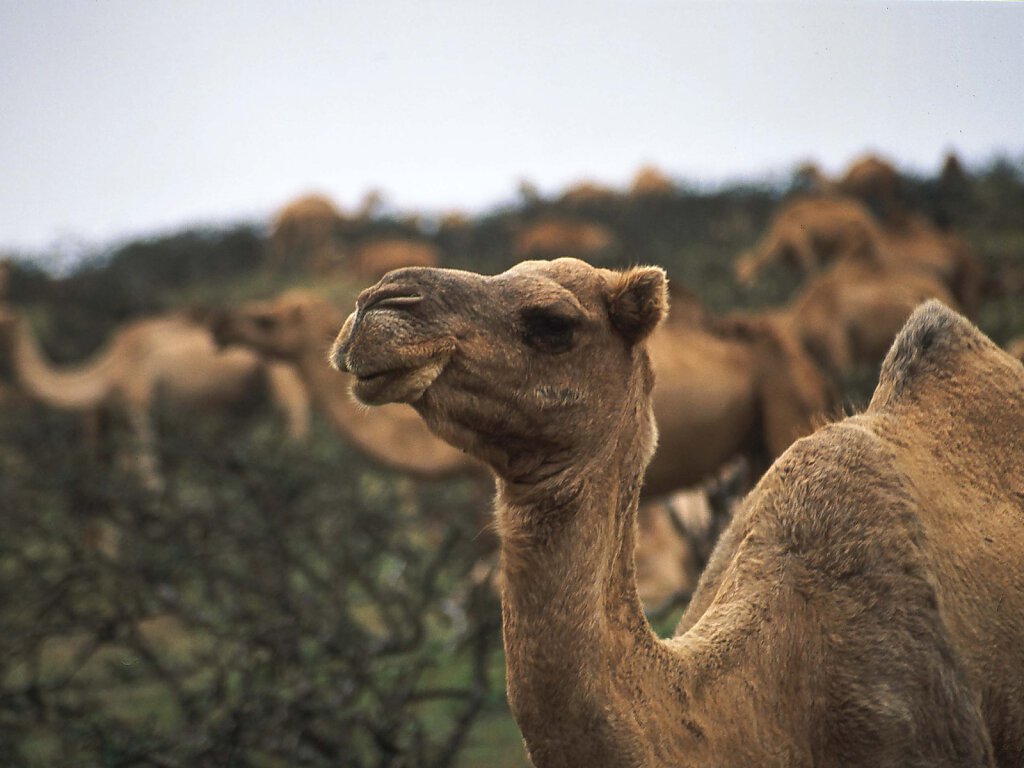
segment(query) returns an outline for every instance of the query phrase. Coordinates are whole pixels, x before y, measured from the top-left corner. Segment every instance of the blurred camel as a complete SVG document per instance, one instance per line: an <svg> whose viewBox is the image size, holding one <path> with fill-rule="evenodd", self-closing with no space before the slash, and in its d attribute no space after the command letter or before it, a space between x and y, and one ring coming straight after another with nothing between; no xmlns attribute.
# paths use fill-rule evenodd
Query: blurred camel
<svg viewBox="0 0 1024 768"><path fill-rule="evenodd" d="M888 268L877 264L852 261L842 261L811 279L801 292L786 308L768 314L801 341L813 358L837 381L858 365L876 365L880 363L896 335L916 307L927 299L936 298L955 310L959 306L945 285L926 271Z"/></svg>
<svg viewBox="0 0 1024 768"><path fill-rule="evenodd" d="M675 185L671 179L659 169L651 165L645 165L640 168L634 176L629 189L629 194L634 197L667 195L675 192Z"/></svg>
<svg viewBox="0 0 1024 768"><path fill-rule="evenodd" d="M599 182L588 180L584 180L575 183L568 187L559 198L560 202L569 206L583 206L593 204L608 203L616 201L618 197L618 193L610 187Z"/></svg>
<svg viewBox="0 0 1024 768"><path fill-rule="evenodd" d="M301 271L318 265L335 263L338 257L336 238L339 226L345 219L333 201L321 194L311 193L299 197L286 204L274 216L270 238L270 265L279 271Z"/></svg>
<svg viewBox="0 0 1024 768"><path fill-rule="evenodd" d="M344 319L343 313L314 291L292 290L271 301L250 303L221 313L211 320L215 336L223 343L240 343L266 356L291 363L300 373L316 407L320 409L333 427L366 455L387 467L423 478L436 478L469 471L483 471L478 463L434 436L410 407L398 404L371 410L360 406L349 394L348 383L327 365L325 356L331 341Z"/></svg>
<svg viewBox="0 0 1024 768"><path fill-rule="evenodd" d="M984 278L982 266L977 256L960 237L940 231L919 215L908 214L889 226L881 226L865 206L849 198L825 196L795 200L785 205L753 248L741 255L736 263L737 278L744 284L751 284L760 270L769 264L781 263L805 274L816 272L829 263L843 259L870 262L897 269L912 269L929 273L944 283L967 314L973 314L979 306Z"/></svg>
<svg viewBox="0 0 1024 768"><path fill-rule="evenodd" d="M614 248L617 242L612 232L606 227L597 223L558 218L545 218L529 225L519 232L515 244L515 252L518 257L526 259L568 255L598 259Z"/></svg>
<svg viewBox="0 0 1024 768"><path fill-rule="evenodd" d="M303 440L309 429L309 399L304 387L293 368L280 363L267 363L252 351L238 347L219 349L208 329L181 315L167 315L133 322L117 331L104 349L84 364L55 368L45 357L26 319L12 309L4 308L0 310L0 343L10 358L19 387L29 397L52 408L83 413L91 426L88 440L95 446L100 415L106 413L123 414L134 437L134 469L146 486L155 490L162 487L153 410L158 398L172 404L175 409L198 410L217 409L245 403L267 395L284 416L289 438Z"/></svg>
<svg viewBox="0 0 1024 768"><path fill-rule="evenodd" d="M438 267L440 260L440 253L434 245L421 241L398 237L368 241L357 247L347 263L348 271L360 279L369 282L375 282L386 273L394 269L407 266L428 267Z"/></svg>
<svg viewBox="0 0 1024 768"><path fill-rule="evenodd" d="M810 433L829 413L835 403L832 388L794 336L774 322L747 315L743 320L720 318L704 310L697 298L683 287L673 284L671 318L652 333L648 341L656 382L652 400L659 431L659 443L645 475L643 494L648 499L691 487L714 476L721 467L738 456L745 457L755 478L796 439Z"/></svg>

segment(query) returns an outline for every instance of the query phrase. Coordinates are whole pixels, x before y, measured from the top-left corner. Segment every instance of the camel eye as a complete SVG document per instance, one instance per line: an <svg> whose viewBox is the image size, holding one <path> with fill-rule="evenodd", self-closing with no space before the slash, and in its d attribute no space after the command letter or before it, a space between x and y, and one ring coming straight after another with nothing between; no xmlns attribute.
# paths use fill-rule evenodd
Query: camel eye
<svg viewBox="0 0 1024 768"><path fill-rule="evenodd" d="M274 317L270 315L257 315L253 317L253 321L258 330L265 332L272 331L276 325L276 321Z"/></svg>
<svg viewBox="0 0 1024 768"><path fill-rule="evenodd" d="M524 341L530 346L539 351L551 354L555 354L567 351L573 346L577 322L575 318L571 317L545 309L527 309L521 315Z"/></svg>

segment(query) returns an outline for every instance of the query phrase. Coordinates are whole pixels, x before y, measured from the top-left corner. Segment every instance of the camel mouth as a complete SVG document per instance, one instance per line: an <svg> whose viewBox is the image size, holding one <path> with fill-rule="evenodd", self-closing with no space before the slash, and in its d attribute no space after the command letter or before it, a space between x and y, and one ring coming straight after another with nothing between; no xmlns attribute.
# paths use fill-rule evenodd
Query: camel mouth
<svg viewBox="0 0 1024 768"><path fill-rule="evenodd" d="M352 392L359 401L367 405L379 405L396 402L413 403L419 400L444 369L447 359L432 359L423 364L390 368L367 372L354 373L355 380L352 386Z"/></svg>

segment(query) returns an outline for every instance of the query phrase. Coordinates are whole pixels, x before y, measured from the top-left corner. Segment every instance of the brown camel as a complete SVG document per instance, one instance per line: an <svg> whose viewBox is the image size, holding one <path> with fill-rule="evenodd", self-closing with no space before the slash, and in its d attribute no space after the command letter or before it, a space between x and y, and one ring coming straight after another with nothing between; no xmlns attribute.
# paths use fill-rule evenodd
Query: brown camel
<svg viewBox="0 0 1024 768"><path fill-rule="evenodd" d="M838 263L811 279L796 298L786 308L768 314L786 330L800 340L819 366L830 374L833 381L838 381L859 366L879 365L895 337L915 308L927 299L934 298L957 310L957 303L944 284L926 272L904 269L889 269L875 264L852 261Z"/></svg>
<svg viewBox="0 0 1024 768"><path fill-rule="evenodd" d="M599 270L574 260L523 264L492 277L447 270L398 270L361 294L330 353L333 364L355 376L354 394L366 404L410 403L437 434L489 464L497 475L497 526L501 537L502 603L509 703L535 766L551 766L1018 766L1024 762L1024 513L1024 368L938 301L919 308L893 345L869 410L796 442L761 480L721 540L674 638L660 641L646 622L635 588L636 514L643 472L658 437L651 402L654 379L644 342L666 311L665 277L661 269Z"/></svg>
<svg viewBox="0 0 1024 768"><path fill-rule="evenodd" d="M348 270L357 278L369 281L375 281L391 270L407 266L435 267L439 265L441 255L436 247L426 242L404 238L387 238L365 242L358 247L347 262Z"/></svg>
<svg viewBox="0 0 1024 768"><path fill-rule="evenodd" d="M595 181L583 180L570 185L562 194L559 199L560 202L569 206L582 206L615 202L619 196L615 190L608 186Z"/></svg>
<svg viewBox="0 0 1024 768"><path fill-rule="evenodd" d="M654 330L647 343L657 381L653 401L660 436L659 447L646 471L644 497L657 497L709 479L719 468L738 455L746 458L755 478L796 439L811 432L835 405L831 387L794 335L774 321L750 316L743 321L717 317L704 310L695 296L673 282L674 307L671 321Z"/></svg>
<svg viewBox="0 0 1024 768"><path fill-rule="evenodd" d="M283 364L267 362L249 350L238 347L219 349L208 329L181 315L168 315L133 322L116 332L105 349L83 364L56 369L45 357L27 321L16 310L0 309L0 343L9 355L20 389L30 398L57 409L84 413L91 430L102 412L122 413L130 427L135 441L134 466L141 480L154 490L162 487L152 410L158 397L176 409L203 410L222 408L253 400L253 396L267 395L284 416L289 437L297 441L306 438L309 426L309 398L295 370Z"/></svg>
<svg viewBox="0 0 1024 768"><path fill-rule="evenodd" d="M569 255L599 258L613 249L617 242L613 233L606 227L600 224L561 218L545 218L529 225L517 234L515 245L515 253L522 258Z"/></svg>
<svg viewBox="0 0 1024 768"><path fill-rule="evenodd" d="M346 220L337 207L327 196L313 193L298 197L281 208L273 218L270 239L270 266L283 271L302 271L336 263L339 257L336 239L339 227Z"/></svg>
<svg viewBox="0 0 1024 768"><path fill-rule="evenodd" d="M221 313L211 321L215 337L223 343L240 343L261 354L293 364L300 373L316 407L323 413L333 427L366 455L387 467L423 478L434 478L481 469L477 462L433 435L410 408L400 405L392 405L382 409L366 409L353 400L344 384L325 362L325 354L344 315L340 311L314 291L288 291L273 301L252 303Z"/></svg>
<svg viewBox="0 0 1024 768"><path fill-rule="evenodd" d="M656 167L649 165L645 165L638 170L630 184L629 193L632 197L655 196L672 194L675 190L675 184L666 174Z"/></svg>
<svg viewBox="0 0 1024 768"><path fill-rule="evenodd" d="M762 267L779 262L807 275L839 260L859 260L897 269L912 269L932 274L948 287L963 310L972 315L979 307L984 279L984 270L978 257L962 238L940 231L920 215L905 213L886 226L881 226L865 206L849 198L822 196L795 200L782 208L755 246L740 256L736 263L736 276L743 284L751 285Z"/></svg>
<svg viewBox="0 0 1024 768"><path fill-rule="evenodd" d="M901 176L892 163L876 155L868 154L854 160L843 175L834 185L837 192L859 199L884 221L892 215L898 215L904 211L903 181Z"/></svg>

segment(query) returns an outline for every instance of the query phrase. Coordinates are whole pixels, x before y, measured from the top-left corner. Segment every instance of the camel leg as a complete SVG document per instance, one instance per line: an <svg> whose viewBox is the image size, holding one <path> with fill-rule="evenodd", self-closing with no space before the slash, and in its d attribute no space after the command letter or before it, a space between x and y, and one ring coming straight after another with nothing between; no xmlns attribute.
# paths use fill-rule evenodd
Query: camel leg
<svg viewBox="0 0 1024 768"><path fill-rule="evenodd" d="M289 439L298 443L304 442L308 439L311 425L311 408L308 390L293 367L282 363L267 363L265 370L271 399L275 407L283 417Z"/></svg>
<svg viewBox="0 0 1024 768"><path fill-rule="evenodd" d="M154 492L161 492L164 488L164 481L160 470L155 429L152 420L150 409L146 407L130 408L128 416L134 443L133 447L136 471L144 487Z"/></svg>

